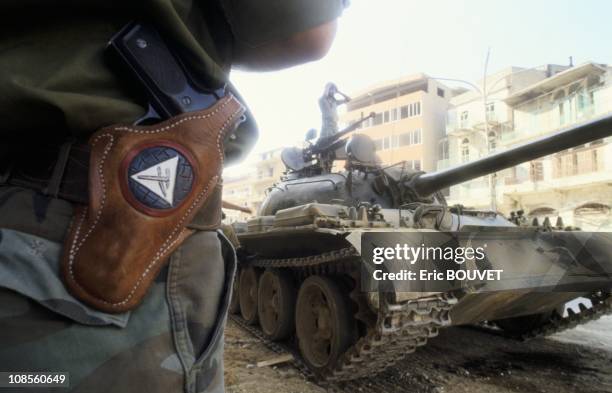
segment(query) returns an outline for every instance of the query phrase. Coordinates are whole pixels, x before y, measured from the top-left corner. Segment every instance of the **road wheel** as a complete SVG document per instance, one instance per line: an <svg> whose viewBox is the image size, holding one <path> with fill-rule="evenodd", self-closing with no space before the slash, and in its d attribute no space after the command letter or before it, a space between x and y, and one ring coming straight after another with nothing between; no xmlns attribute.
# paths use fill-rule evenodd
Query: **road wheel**
<svg viewBox="0 0 612 393"><path fill-rule="evenodd" d="M238 291L239 295L239 302L241 315L247 324L253 325L258 321L257 306L259 272L253 267L246 267L241 269Z"/></svg>
<svg viewBox="0 0 612 393"><path fill-rule="evenodd" d="M300 351L307 364L317 372L333 368L341 354L343 354L356 339L356 325L351 313L350 302L348 297L334 281L327 277L311 276L303 282L299 291L296 308L296 328Z"/></svg>
<svg viewBox="0 0 612 393"><path fill-rule="evenodd" d="M261 276L259 281L258 304L258 312L260 325L264 334L273 340L282 340L287 338L293 333L295 326L295 318L294 313L296 297L296 292L295 285L290 275L286 272L275 270L266 270Z"/></svg>

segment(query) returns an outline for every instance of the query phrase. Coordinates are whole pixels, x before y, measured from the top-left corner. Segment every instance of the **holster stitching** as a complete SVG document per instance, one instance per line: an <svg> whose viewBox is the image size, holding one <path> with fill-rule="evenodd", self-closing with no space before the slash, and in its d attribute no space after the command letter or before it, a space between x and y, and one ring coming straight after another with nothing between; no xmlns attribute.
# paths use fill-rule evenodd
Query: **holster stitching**
<svg viewBox="0 0 612 393"><path fill-rule="evenodd" d="M222 104L217 108L211 112L205 115L200 115L188 116L181 119L176 122L157 129L149 130L140 130L129 127L117 127L112 130L144 134L152 134L167 131L187 121L196 120L200 120L208 118L213 116L225 107L230 102L229 98L227 101ZM241 109L231 116L230 119L234 117ZM221 134L225 127L223 127L220 133Z"/></svg>
<svg viewBox="0 0 612 393"><path fill-rule="evenodd" d="M101 134L92 142L92 148L96 144L101 137L110 136L110 143L106 146L98 169L102 184L103 190L100 209L97 212L94 222L77 246L80 230L86 216L86 212L85 208L77 226L69 254L69 278L75 285L98 301L112 307L118 307L128 302L132 297L144 279L149 273L151 269L173 246L178 241L179 236L169 243L168 243L182 227L184 222L197 204L205 197L212 185L218 183L219 175L214 176L209 182L203 191L199 194L157 252L154 258L149 264L137 281L128 295L120 302L112 303L108 301L97 297L89 292L79 284L74 276L73 266L77 253L89 236L94 230L99 221L106 199L106 185L103 173L103 166L114 142L114 137L110 134ZM196 120L208 118L216 113L231 101L229 99L212 112L206 115L196 116L190 116L182 119L177 122L159 129L145 132L126 127L117 127L112 130L145 133L155 133L165 131L187 120ZM240 106L224 123L217 137L217 147L222 168L224 158L221 145L222 138L225 136L226 129L233 121L237 114L242 112L242 106Z"/></svg>

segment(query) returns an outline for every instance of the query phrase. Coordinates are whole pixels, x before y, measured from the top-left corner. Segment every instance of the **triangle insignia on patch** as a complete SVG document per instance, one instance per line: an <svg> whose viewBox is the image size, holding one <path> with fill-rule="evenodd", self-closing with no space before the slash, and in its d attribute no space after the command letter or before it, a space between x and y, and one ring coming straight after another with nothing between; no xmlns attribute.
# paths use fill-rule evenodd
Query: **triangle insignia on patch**
<svg viewBox="0 0 612 393"><path fill-rule="evenodd" d="M132 179L146 188L165 201L171 206L174 206L174 190L176 182L179 155L164 161L156 164L131 176Z"/></svg>

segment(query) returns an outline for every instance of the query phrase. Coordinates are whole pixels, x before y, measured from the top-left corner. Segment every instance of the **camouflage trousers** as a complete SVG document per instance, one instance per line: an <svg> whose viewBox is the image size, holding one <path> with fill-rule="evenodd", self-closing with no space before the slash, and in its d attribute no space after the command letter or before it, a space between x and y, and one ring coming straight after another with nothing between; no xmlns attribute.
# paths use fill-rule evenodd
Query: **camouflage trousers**
<svg viewBox="0 0 612 393"><path fill-rule="evenodd" d="M59 276L59 262L62 238L71 219L72 207L68 202L44 197L31 191L13 187L0 187L0 371L31 372L69 372L70 388L16 388L17 392L65 391L94 393L99 392L189 392L223 392L223 331L230 299L232 280L235 270L235 256L232 246L219 231L197 231L175 252L150 289L143 303L132 312L121 314L107 314L91 308L71 296L64 287Z"/></svg>

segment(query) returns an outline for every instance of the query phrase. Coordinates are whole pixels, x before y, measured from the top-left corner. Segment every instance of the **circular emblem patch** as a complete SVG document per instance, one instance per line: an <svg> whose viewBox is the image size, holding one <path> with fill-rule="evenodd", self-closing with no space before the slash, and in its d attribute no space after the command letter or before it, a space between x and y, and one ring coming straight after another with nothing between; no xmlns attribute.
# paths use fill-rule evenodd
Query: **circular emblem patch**
<svg viewBox="0 0 612 393"><path fill-rule="evenodd" d="M154 145L145 147L130 155L127 160L127 188L133 202L134 200L147 210L152 209L158 211L170 210L180 205L183 200L189 195L192 189L194 180L194 168L187 155L182 153L177 146Z"/></svg>

